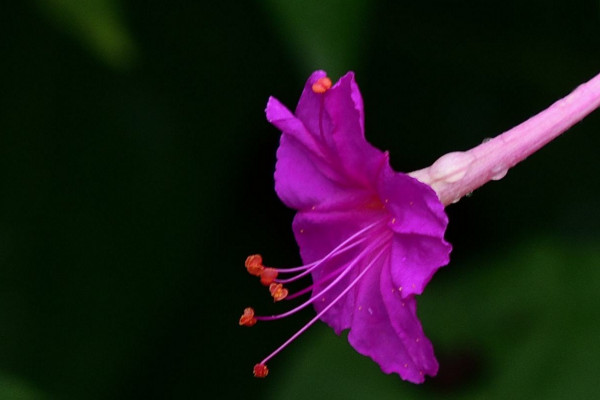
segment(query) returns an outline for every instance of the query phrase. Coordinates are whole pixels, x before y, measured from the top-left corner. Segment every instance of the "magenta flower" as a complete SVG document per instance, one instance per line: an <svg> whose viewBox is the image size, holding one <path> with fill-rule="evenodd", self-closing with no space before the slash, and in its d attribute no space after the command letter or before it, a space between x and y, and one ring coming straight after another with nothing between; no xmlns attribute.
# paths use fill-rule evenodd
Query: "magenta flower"
<svg viewBox="0 0 600 400"><path fill-rule="evenodd" d="M425 375L436 375L438 368L431 343L425 336L416 314L416 295L420 295L437 269L448 263L451 246L443 239L448 220L443 208L491 180L501 179L509 169L562 133L600 105L600 74L542 112L510 130L468 151L445 154L430 167L406 174L393 171L389 164L388 154L373 147L365 140L362 99L352 73L347 73L334 86L323 71L315 71L308 80L294 115L275 98L270 98L266 110L268 120L282 131L275 173L275 190L286 205L298 211L292 224L304 265L286 269L265 267L259 254L246 259L247 272L260 277L261 284L268 286L274 301L289 300L311 293L308 299L288 312L271 316L255 316L253 308L245 308L239 325L252 326L258 322L284 318L312 304L318 314L272 353L254 367L255 376L264 377L269 373L266 363L319 319L331 326L337 334L349 328L348 340L357 351L372 358L387 373L397 372L403 379L417 383L423 382ZM313 283L292 294L284 286L309 275ZM285 279L278 277L283 274L293 274Z"/></svg>
<svg viewBox="0 0 600 400"><path fill-rule="evenodd" d="M425 375L436 375L438 368L431 343L425 336L416 314L416 295L421 293L437 269L448 263L451 247L443 238L448 221L443 207L432 188L407 175L393 171L389 164L388 154L373 147L365 140L362 98L352 73L348 73L333 86L323 71L317 71L308 79L294 115L275 98L270 98L266 110L268 120L282 131L275 173L275 190L285 204L298 211L293 221L293 229L305 266L289 269L277 269L277 273L296 273L290 278L270 281L270 288L284 290L283 285L310 274L312 278L312 285L285 298L290 299L310 291L310 299L288 313L270 317L251 317L250 321L278 319L312 304L318 315L291 340L319 318L332 327L337 334L349 328L348 340L359 353L369 356L387 373L397 372L402 378L416 383L423 382ZM286 344L261 362L261 367Z"/></svg>

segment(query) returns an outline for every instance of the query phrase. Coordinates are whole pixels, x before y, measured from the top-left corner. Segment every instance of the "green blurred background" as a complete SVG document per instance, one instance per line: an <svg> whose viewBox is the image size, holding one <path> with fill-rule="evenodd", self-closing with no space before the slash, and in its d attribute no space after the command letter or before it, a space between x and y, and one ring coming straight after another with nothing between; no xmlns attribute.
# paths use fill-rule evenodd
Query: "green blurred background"
<svg viewBox="0 0 600 400"><path fill-rule="evenodd" d="M598 396L597 377L600 372L600 254L597 151L600 145L600 111L496 182L448 208L451 223L446 237L454 244L451 264L439 272L419 301L419 313L441 363L440 375L418 387L386 374L320 323L269 364L271 373L265 381L252 378L251 368L313 315L310 309L287 321L240 329L236 320L248 304L268 313L276 311L257 281L246 274L242 264L248 253L261 252L269 264L291 265L299 261L290 226L293 214L274 195L272 177L279 134L263 117L269 94L294 107L307 75L317 68L326 69L334 79L353 69L365 98L367 138L380 148L390 150L394 167L404 172L424 167L446 152L468 148L519 123L600 71L600 4L599 0L482 2L476 0L431 2L344 0L207 2L203 1L31 0L3 3L0 16L0 399L197 399L212 393L217 398L276 399L565 398L590 398Z"/></svg>

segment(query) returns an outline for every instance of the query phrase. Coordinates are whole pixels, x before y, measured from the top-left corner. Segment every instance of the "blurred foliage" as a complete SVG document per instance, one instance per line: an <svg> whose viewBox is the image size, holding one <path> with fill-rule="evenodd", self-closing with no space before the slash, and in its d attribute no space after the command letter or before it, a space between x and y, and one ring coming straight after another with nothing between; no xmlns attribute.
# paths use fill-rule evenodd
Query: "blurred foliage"
<svg viewBox="0 0 600 400"><path fill-rule="evenodd" d="M36 0L38 5L55 25L66 32L73 38L78 40L101 60L111 66L117 68L130 67L136 56L137 50L132 37L122 17L120 0Z"/></svg>
<svg viewBox="0 0 600 400"><path fill-rule="evenodd" d="M290 265L299 261L290 226L293 213L282 205L273 192L272 176L279 133L265 121L263 111L269 95L275 95L292 109L309 71L325 67L333 77L354 69L365 99L367 139L391 153L393 166L403 171L421 168L445 152L465 149L526 119L598 72L600 60L599 2L580 0L559 3L506 1L491 5L474 0L455 0L430 3L361 0L236 2L110 0L6 2L0 15L0 41L4 61L0 66L0 331L0 398L74 398L97 399L200 398L215 390L224 398L293 398L298 393L362 399L362 394L421 396L490 394L562 390L569 381L585 396L592 389L599 351L595 345L598 297L593 287L598 255L594 248L600 224L597 148L600 144L598 112L507 175L447 209L451 220L447 236L454 246L451 264L438 274L420 301L420 313L442 363L442 371L464 371L456 377L440 377L419 387L383 375L373 362L354 353L347 344L320 325L275 359L267 381L252 379L250 367L314 314L309 310L288 321L243 329L236 325L240 313L248 304L268 313L276 307L241 266L247 254L261 252L269 265ZM560 235L561 240L537 241L541 231Z"/></svg>
<svg viewBox="0 0 600 400"><path fill-rule="evenodd" d="M327 1L313 0L268 0L264 2L267 11L271 16L271 20L278 30L282 39L287 43L287 49L290 55L298 62L301 75L306 75L318 68L327 70L332 76L337 77L343 75L346 71L362 67L361 58L365 53L369 33L368 29L374 3L367 0L331 0Z"/></svg>
<svg viewBox="0 0 600 400"><path fill-rule="evenodd" d="M448 398L467 399L594 398L598 391L595 377L600 369L597 339L600 335L600 321L597 317L600 306L597 284L600 279L600 249L598 242L572 243L556 238L528 240L505 252L485 255L460 266L449 265L429 286L419 301L419 313L427 334L433 340L440 363L439 375L419 387L402 382L397 375L384 375L371 360L356 353L343 338L339 338L329 329L321 325L290 349L284 361L271 363L272 375L281 375L269 389L269 399L335 399L397 399Z"/></svg>
<svg viewBox="0 0 600 400"><path fill-rule="evenodd" d="M29 383L23 381L12 376L0 374L0 399L7 400L46 400L48 397L35 388Z"/></svg>

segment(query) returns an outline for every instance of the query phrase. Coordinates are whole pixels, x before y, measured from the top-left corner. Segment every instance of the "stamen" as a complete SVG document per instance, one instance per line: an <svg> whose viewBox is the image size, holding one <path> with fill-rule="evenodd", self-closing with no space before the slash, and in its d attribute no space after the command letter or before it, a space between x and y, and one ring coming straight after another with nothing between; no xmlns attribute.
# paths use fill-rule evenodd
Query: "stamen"
<svg viewBox="0 0 600 400"><path fill-rule="evenodd" d="M269 290L275 302L282 300L287 297L288 293L288 289L284 288L282 284L280 283L271 283L269 287Z"/></svg>
<svg viewBox="0 0 600 400"><path fill-rule="evenodd" d="M293 277L285 279L281 279L275 280L279 283L286 284L297 280L307 275L317 268L321 266L325 262L337 255L341 254L346 251L351 249L359 244L360 244L369 238L365 236L366 237L361 238L355 242L346 247L342 248L343 244L339 246L326 256L307 269L301 273Z"/></svg>
<svg viewBox="0 0 600 400"><path fill-rule="evenodd" d="M248 256L245 262L245 266L247 270L251 275L258 276L262 273L265 268L262 263L262 259L261 255L257 254L252 255Z"/></svg>
<svg viewBox="0 0 600 400"><path fill-rule="evenodd" d="M373 251L375 246L372 245L366 248L355 258L348 264L343 267L343 272L338 275L333 281L317 294L313 295L311 298L300 305L296 307L291 310L281 314L269 316L256 316L257 320L263 321L267 321L281 319L291 315L303 309L314 302L316 299L320 298L331 289L346 276L359 261L361 261L364 255L369 254Z"/></svg>
<svg viewBox="0 0 600 400"><path fill-rule="evenodd" d="M305 331L317 321L357 284L360 280L371 268L385 252L388 249L383 245L381 249L369 263L356 277L343 291L312 319L303 327L273 352L258 364L257 365L267 366L265 364Z"/></svg>
<svg viewBox="0 0 600 400"><path fill-rule="evenodd" d="M278 275L278 270L273 268L264 268L264 269L260 274L260 280L262 285L267 286L274 282Z"/></svg>
<svg viewBox="0 0 600 400"><path fill-rule="evenodd" d="M320 299L324 299L323 295L341 282L360 262L364 261L366 257L371 258L369 262L340 294L302 328L260 363L254 366L254 377L264 377L269 373L265 363L277 354L311 326L357 284L364 275L379 259L387 248L384 244L389 242L387 236L373 231L367 235L364 234L377 226L389 222L387 217L367 226L352 235L337 246L329 253L321 259L300 267L284 269L267 268L262 265L262 259L248 257L247 264L251 265L258 264L264 267L259 275L262 285L269 286L269 290L275 302L288 298L294 298L311 290L315 287L314 283L308 287L288 297L288 290L282 286L284 282L296 280L306 275L329 260L354 248L367 240L371 242L347 263L342 263L342 265L321 278L317 284L327 284L320 292L312 295L310 299L291 310L281 314L269 316L255 316L253 308L247 308L240 319L240 325L251 326L260 321L281 319L291 315ZM279 272L288 273L303 271L295 277L284 280L277 280L276 278ZM372 255L375 251L379 251L373 258ZM333 281L329 282L334 277Z"/></svg>
<svg viewBox="0 0 600 400"><path fill-rule="evenodd" d="M309 292L313 289L314 285L315 284L311 284L311 285L292 294L287 296L286 299L287 300L292 300L305 294Z"/></svg>
<svg viewBox="0 0 600 400"><path fill-rule="evenodd" d="M246 326L250 327L256 324L257 320L254 315L254 311L253 308L249 307L244 309L243 315L240 317L239 321L239 325L242 326Z"/></svg>
<svg viewBox="0 0 600 400"><path fill-rule="evenodd" d="M276 282L285 284L296 280L306 275L326 261L352 248L368 239L367 235L352 243L352 241L375 226L386 222L386 220L382 219L371 224L363 228L349 237L337 246L329 253L324 257L309 264L300 267L284 269L277 267L277 271L281 273L288 273L300 271L304 271L304 272L292 278L276 280L278 281Z"/></svg>
<svg viewBox="0 0 600 400"><path fill-rule="evenodd" d="M327 77L322 77L317 80L312 86L312 90L314 93L321 94L325 93L326 91L330 89L332 85L332 81Z"/></svg>
<svg viewBox="0 0 600 400"><path fill-rule="evenodd" d="M300 296L310 291L314 288L315 284L313 282L312 284L305 288L300 290L299 291L287 296L285 300L291 300ZM328 281L335 276L336 276L342 271L346 268L347 268L346 265L343 265L336 269L337 270L332 271L324 277L320 279L319 283L323 283ZM356 257L360 257L360 254L359 256Z"/></svg>
<svg viewBox="0 0 600 400"><path fill-rule="evenodd" d="M253 369L253 371L254 377L259 378L264 378L268 375L269 371L267 367L267 366L262 363L258 364L256 364Z"/></svg>
<svg viewBox="0 0 600 400"><path fill-rule="evenodd" d="M312 290L314 286L314 283L307 287L296 292L286 297L287 300L291 300L300 296ZM343 265L342 266L333 271L328 274L323 278L320 279L320 283L326 282L328 281L333 277L338 275L345 267L347 266Z"/></svg>

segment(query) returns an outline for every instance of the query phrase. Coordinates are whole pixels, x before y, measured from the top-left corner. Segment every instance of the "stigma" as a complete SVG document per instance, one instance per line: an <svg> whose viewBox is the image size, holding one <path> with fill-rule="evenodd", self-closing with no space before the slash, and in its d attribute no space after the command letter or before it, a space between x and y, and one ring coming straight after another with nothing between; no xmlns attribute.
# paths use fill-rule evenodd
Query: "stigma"
<svg viewBox="0 0 600 400"><path fill-rule="evenodd" d="M311 87L313 92L318 94L322 94L324 93L332 87L332 81L327 77L322 77L317 80Z"/></svg>

